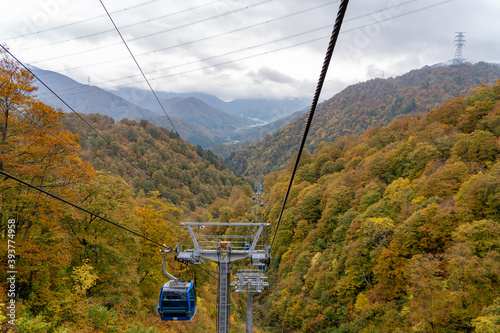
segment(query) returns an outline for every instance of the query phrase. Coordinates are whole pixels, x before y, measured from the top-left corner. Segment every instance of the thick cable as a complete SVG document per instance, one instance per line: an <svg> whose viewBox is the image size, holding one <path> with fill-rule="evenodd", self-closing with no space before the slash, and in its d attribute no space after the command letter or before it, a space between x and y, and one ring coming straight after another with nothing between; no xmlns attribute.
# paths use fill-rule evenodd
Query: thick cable
<svg viewBox="0 0 500 333"><path fill-rule="evenodd" d="M296 171L297 171L300 159L311 124L319 99L333 53L347 8L349 0L342 0L339 9L330 40L317 86L311 107L309 111L307 120L298 152L296 157L295 162L282 206L275 229L271 244L271 249L272 249L275 239L281 220L290 191Z"/></svg>
<svg viewBox="0 0 500 333"><path fill-rule="evenodd" d="M173 123L167 113L164 107L150 83L145 74L128 45L112 18L107 9L102 1L103 0L99 0L109 18L120 37L127 49L138 68L154 96L164 113L171 125L173 130L177 133L177 131Z"/></svg>
<svg viewBox="0 0 500 333"><path fill-rule="evenodd" d="M99 215L88 210L58 196L42 189L10 174L0 169L0 173L7 177L6 180L10 178L20 183L38 191L47 195L53 198L91 215L91 217L100 219L115 226L133 234L141 238L157 245L166 249L170 252L174 251L174 249L164 244L162 244L151 239L119 224Z"/></svg>

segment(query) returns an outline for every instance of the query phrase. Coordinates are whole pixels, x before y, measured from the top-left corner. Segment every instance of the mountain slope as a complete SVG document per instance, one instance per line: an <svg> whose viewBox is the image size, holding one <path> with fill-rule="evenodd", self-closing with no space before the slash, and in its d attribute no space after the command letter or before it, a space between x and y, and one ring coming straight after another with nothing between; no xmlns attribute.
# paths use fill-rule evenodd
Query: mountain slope
<svg viewBox="0 0 500 333"><path fill-rule="evenodd" d="M97 87L81 84L65 76L55 72L43 70L31 66L31 70L69 105L76 111L84 114L97 113L109 116L117 120L124 118L133 119L139 119L155 115L152 111L140 107L124 99ZM72 112L60 100L39 82L35 80L34 84L38 89L37 95L40 100L53 107L59 107L65 112Z"/></svg>
<svg viewBox="0 0 500 333"><path fill-rule="evenodd" d="M94 86L84 85L58 73L31 67L31 70L77 112L84 114L91 114L95 113L109 116L116 120L126 119L149 119L153 122L168 129L172 129L171 120L183 139L187 140L196 145L200 145L205 148L232 140L230 136L232 132L241 127L253 125L257 121L234 116L222 111L215 109L198 99L191 97L187 98L173 97L163 102L170 120L168 120L161 109L156 113L149 110L148 105L141 104L141 107L123 98ZM35 80L34 85L38 88L37 95L40 100L53 107L59 107L65 112L72 112L59 99L39 82ZM141 103L150 102L155 109L159 108L157 101L149 98L150 92L131 88L129 97Z"/></svg>
<svg viewBox="0 0 500 333"><path fill-rule="evenodd" d="M340 136L351 134L360 134L371 126L388 124L392 119L409 114L424 114L429 110L438 106L450 98L456 97L481 83L494 84L500 76L500 67L482 62L473 65L467 64L444 67L428 67L412 71L399 77L386 79L376 79L350 86L330 99L319 104L309 133L306 145L308 149L313 150L322 142L326 143L335 141ZM252 144L240 151L233 153L226 161L237 173L252 178L258 177L262 163L264 174L280 169L292 159L298 148L304 123L307 115L304 115L286 127L267 137L260 142Z"/></svg>
<svg viewBox="0 0 500 333"><path fill-rule="evenodd" d="M314 154L304 154L295 179L274 245L269 280L275 281L275 286L259 296L253 312L260 325L270 331L303 332L486 332L500 330L500 173L500 81L492 88L481 86L466 96L450 100L423 116L407 116L393 121L386 127L374 126L360 136L349 135L327 145L320 145ZM264 214L270 222L277 220L290 175L290 166L283 171L270 174L264 179Z"/></svg>
<svg viewBox="0 0 500 333"><path fill-rule="evenodd" d="M92 124L109 140L116 143L121 151L126 152L129 160L135 162L136 166L143 170L153 179L154 183L149 180L114 150L102 142L101 138L73 114L67 114L63 121L68 129L81 137L80 142L83 151L93 160L97 160L103 163L109 170L130 182L133 186L146 192L157 191L162 195L170 199L172 203L178 205L188 212L194 207L200 207L212 203L217 198L222 198L228 194L226 184L243 185L242 180L235 177L229 169L212 152L202 150L179 138L179 135L164 128L158 127L145 120L138 122L134 120L123 120L116 123L109 117L96 114L84 115L85 119ZM214 180L208 173L218 173L218 184ZM196 179L203 179L196 186L192 186ZM201 164L205 166L200 169L196 167Z"/></svg>

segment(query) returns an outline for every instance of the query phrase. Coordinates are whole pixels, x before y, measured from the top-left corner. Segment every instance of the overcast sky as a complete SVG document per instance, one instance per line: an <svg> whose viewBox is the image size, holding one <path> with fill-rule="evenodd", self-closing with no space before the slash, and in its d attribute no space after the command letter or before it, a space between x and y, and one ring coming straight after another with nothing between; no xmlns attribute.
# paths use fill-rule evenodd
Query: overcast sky
<svg viewBox="0 0 500 333"><path fill-rule="evenodd" d="M302 97L312 99L340 1L315 0L102 0L119 30L154 89L160 91L209 93L225 100L240 98L273 98ZM500 63L500 0L351 0L348 9L322 94L323 99L330 97L350 84L375 78L397 76L424 66L452 60L456 51L454 40L457 32L465 32L464 58L470 62L486 61ZM22 62L66 75L80 82L110 89L129 85L149 89L137 67L99 0L17 0L2 3L2 23L0 27L0 41Z"/></svg>

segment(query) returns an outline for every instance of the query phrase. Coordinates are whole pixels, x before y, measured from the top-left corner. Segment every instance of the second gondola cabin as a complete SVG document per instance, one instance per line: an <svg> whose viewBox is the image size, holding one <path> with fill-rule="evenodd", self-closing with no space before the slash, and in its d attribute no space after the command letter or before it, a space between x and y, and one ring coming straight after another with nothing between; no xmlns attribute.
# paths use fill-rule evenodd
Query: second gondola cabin
<svg viewBox="0 0 500 333"><path fill-rule="evenodd" d="M196 310L196 293L193 281L171 280L162 285L160 294L159 303L156 309L162 320L190 320L195 316Z"/></svg>

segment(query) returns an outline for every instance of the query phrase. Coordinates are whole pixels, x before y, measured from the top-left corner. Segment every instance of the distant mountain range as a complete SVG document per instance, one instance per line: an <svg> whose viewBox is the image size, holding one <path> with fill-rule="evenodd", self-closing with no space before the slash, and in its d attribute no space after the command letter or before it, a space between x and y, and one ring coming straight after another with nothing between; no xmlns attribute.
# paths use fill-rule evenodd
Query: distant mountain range
<svg viewBox="0 0 500 333"><path fill-rule="evenodd" d="M226 102L214 96L201 93L183 93L155 92L162 104L164 111L154 96L150 91L130 87L122 88L112 91L107 91L98 87L82 84L64 75L30 66L31 71L38 77L66 103L77 112L85 114L95 113L109 116L118 121L124 118L131 119L146 119L155 124L172 130L172 124L182 138L194 144L206 148L216 145L241 141L251 141L261 139L260 133L270 133L286 125L301 115L307 105L306 100L298 98L294 99L273 100L265 99L238 99L230 102ZM38 87L37 95L40 100L53 107L59 107L65 112L72 112L65 104L42 84L35 79L34 85Z"/></svg>
<svg viewBox="0 0 500 333"><path fill-rule="evenodd" d="M256 119L266 122L272 122L288 116L307 107L310 103L310 99L298 98L276 99L236 99L232 101L226 102L212 95L197 92L189 93L155 92L164 106L168 106L178 102L180 99L195 98L214 108L239 117ZM163 114L161 108L151 92L144 90L131 87L125 87L114 90L110 90L110 92L131 102L153 111L159 114Z"/></svg>

